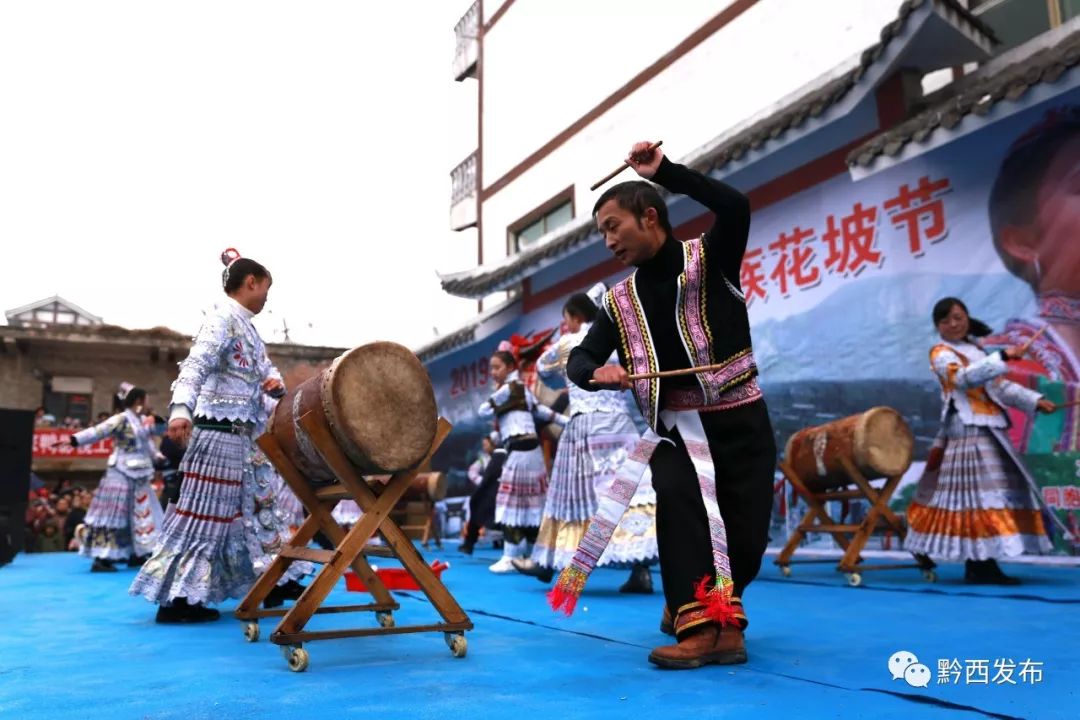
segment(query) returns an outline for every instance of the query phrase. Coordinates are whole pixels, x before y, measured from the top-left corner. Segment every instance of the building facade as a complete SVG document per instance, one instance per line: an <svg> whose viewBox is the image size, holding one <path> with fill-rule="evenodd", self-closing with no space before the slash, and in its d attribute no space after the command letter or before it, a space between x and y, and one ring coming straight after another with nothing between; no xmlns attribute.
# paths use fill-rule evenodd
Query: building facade
<svg viewBox="0 0 1080 720"><path fill-rule="evenodd" d="M451 471L463 462L485 428L474 415L488 388L483 366L501 338L555 327L565 298L601 280L612 283L628 273L609 257L591 221L592 183L615 166L637 139L663 140L667 156L735 185L750 197L755 216L739 282L749 305L755 349L780 448L793 431L885 404L900 410L916 433L919 459L936 433L941 401L925 358L935 336L929 309L943 295L961 296L978 316L1003 331L1046 322L1080 304L1080 290L1066 278L1080 276L1078 246L1036 233L1036 217L1011 220L1032 229L1024 248L1002 238L1003 208L1052 206L1076 176L1072 128L1080 111L1080 22L1074 2L928 0L810 3L767 0L665 5L664 18L654 8L592 15L557 2L478 3L474 56L460 53L459 78L477 84L478 141L470 172L456 171L451 220L476 242L476 261L442 278L446 292L482 302L477 319L417 350L430 370L442 411L454 421L459 436L440 460ZM1080 525L1077 413L1063 412L1037 427L1015 417L1014 436L1042 483L1044 498L1067 523ZM1044 335L1054 340L1023 380L1061 402L1080 398L1080 341L1064 323ZM708 229L713 218L692 200L671 196L668 207L677 238L688 239ZM1020 178L1025 155L1046 144L1040 138L1066 138L1044 152L1046 173ZM1058 233L1080 234L1080 219L1061 211L1054 217ZM529 92L552 101L530 114ZM778 523L784 523L783 483L778 483ZM1021 194L1040 183L1047 185L1034 199ZM1078 552L1056 537L1060 552Z"/></svg>

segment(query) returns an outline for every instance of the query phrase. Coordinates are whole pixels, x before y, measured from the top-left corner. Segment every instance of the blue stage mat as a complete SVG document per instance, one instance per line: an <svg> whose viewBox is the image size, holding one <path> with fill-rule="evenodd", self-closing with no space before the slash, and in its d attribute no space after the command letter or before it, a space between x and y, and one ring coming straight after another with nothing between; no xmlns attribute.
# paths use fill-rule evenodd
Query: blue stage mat
<svg viewBox="0 0 1080 720"><path fill-rule="evenodd" d="M245 643L240 624L230 618L197 626L155 626L153 605L125 594L135 571L90 575L88 561L69 554L21 555L0 570L0 615L9 621L0 656L0 714L3 718L214 719L344 717L415 718L498 718L509 720L521 715L568 718L647 717L910 718L965 717L1077 718L1080 665L1075 652L1080 634L1080 569L1006 565L1026 582L1015 589L964 586L961 566L939 567L940 582L928 585L914 569L865 574L864 587L850 588L830 564L795 566L792 578L782 578L769 557L745 599L750 618L747 665L676 672L657 670L645 660L651 647L670 641L658 632L662 596L620 595L625 571L596 570L573 618L553 614L545 602L546 586L527 576L496 576L486 570L496 556L489 551L468 558L449 548L424 554L452 563L442 578L474 621L467 658L453 659L439 634L414 634L308 643L312 663L307 673L291 673L277 648L266 640L274 623L263 621L261 642ZM913 652L930 671L930 686L921 689L891 678L887 660L895 651ZM399 592L398 625L432 622L437 616L420 591ZM375 625L370 615L316 616L310 629ZM938 661L957 659L961 682L939 683ZM995 661L1016 664L1011 685L995 679ZM330 596L333 604L364 602L365 595L345 592L343 585ZM968 682L966 674L987 660L988 683ZM1029 673L1021 678L1022 664L1030 659Z"/></svg>

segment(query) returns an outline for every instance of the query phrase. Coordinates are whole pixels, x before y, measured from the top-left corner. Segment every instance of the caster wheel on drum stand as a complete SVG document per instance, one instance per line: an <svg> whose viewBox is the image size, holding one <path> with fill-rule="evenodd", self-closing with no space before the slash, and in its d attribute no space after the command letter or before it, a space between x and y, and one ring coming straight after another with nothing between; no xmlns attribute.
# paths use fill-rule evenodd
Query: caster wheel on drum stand
<svg viewBox="0 0 1080 720"><path fill-rule="evenodd" d="M847 575L848 584L852 587L859 587L862 583L862 576L858 573L851 573Z"/></svg>
<svg viewBox="0 0 1080 720"><path fill-rule="evenodd" d="M780 567L780 571L783 577L790 577L792 573L792 569L791 569L790 565L784 565Z"/></svg>
<svg viewBox="0 0 1080 720"><path fill-rule="evenodd" d="M448 633L444 634L446 642L451 651L453 656L457 658L462 658L466 656L467 650L467 641L463 633Z"/></svg>
<svg viewBox="0 0 1080 720"><path fill-rule="evenodd" d="M308 667L310 658L308 652L300 645L282 645L281 650L288 663L289 669L294 672L304 672Z"/></svg>
<svg viewBox="0 0 1080 720"><path fill-rule="evenodd" d="M257 622L248 622L244 624L243 633L244 637L248 643L254 643L258 641L260 636L260 629Z"/></svg>
<svg viewBox="0 0 1080 720"><path fill-rule="evenodd" d="M395 620L391 612L376 612L376 619L380 626L384 628L390 628L395 627Z"/></svg>

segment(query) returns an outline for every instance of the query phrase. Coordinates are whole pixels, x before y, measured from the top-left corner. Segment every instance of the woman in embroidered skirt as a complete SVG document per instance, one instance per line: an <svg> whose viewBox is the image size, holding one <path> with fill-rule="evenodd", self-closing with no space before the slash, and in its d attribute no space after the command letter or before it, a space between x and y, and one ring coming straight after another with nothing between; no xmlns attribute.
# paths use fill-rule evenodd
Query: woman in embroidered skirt
<svg viewBox="0 0 1080 720"><path fill-rule="evenodd" d="M116 414L99 424L72 435L67 442L73 447L86 446L111 437L115 447L108 461L108 469L100 482L84 521L87 529L80 551L80 555L93 558L91 572L115 572L114 561L127 561L129 566L140 566L154 549L162 526L162 511L151 485L154 473L154 462L165 460L153 444L150 431L143 422L142 413L147 404L147 391L124 383L114 399Z"/></svg>
<svg viewBox="0 0 1080 720"><path fill-rule="evenodd" d="M570 421L560 439L538 537L531 558L512 560L515 569L549 583L555 572L568 566L584 534L589 520L597 510L597 497L609 491L616 473L630 450L640 438L622 392L609 390L589 392L568 382ZM655 492L649 476L642 479L627 510L596 566L630 566L631 576L619 591L648 594L654 591L648 566L657 559ZM546 381L565 382L565 364L571 350L583 340L597 314L597 303L607 289L602 283L585 292L570 297L563 309L564 323L569 331L541 357L537 368Z"/></svg>
<svg viewBox="0 0 1080 720"><path fill-rule="evenodd" d="M165 519L161 542L132 585L130 591L158 604L157 623L185 623L217 620L219 612L204 606L231 597L243 597L285 543L289 533L276 506L277 472L253 441L264 429L269 416L263 394L282 396L285 390L280 374L271 362L251 318L263 309L272 280L266 268L231 249L223 253L225 297L208 311L188 357L181 364L170 408L169 435L187 448L180 468L184 476L178 503L171 504ZM264 604L269 608L300 596L304 588L296 580L312 571L309 563L293 563Z"/></svg>
<svg viewBox="0 0 1080 720"><path fill-rule="evenodd" d="M1055 405L1037 393L1005 379L1007 361L1021 358L1026 349L1017 345L987 355L978 339L990 333L987 326L971 318L963 302L952 297L940 300L933 309L933 319L942 340L930 350L931 367L943 389L942 426L907 514L909 527L904 546L910 553L951 561L965 560L965 580L970 583L1014 585L1020 581L1003 573L995 559L1051 550L1039 507L1035 483L1005 435L1009 422L1005 409L1006 405L1028 412L1053 413Z"/></svg>
<svg viewBox="0 0 1080 720"><path fill-rule="evenodd" d="M488 569L499 574L514 572L513 559L528 556L530 542L535 541L542 515L547 487L547 472L534 421L534 415L544 421L566 426L568 418L539 403L530 391L520 381L513 356L507 351L497 351L490 360L490 373L498 389L479 409L480 416L486 418L497 417L500 434L508 454L502 469L496 500L495 522L503 527L504 538L503 557Z"/></svg>

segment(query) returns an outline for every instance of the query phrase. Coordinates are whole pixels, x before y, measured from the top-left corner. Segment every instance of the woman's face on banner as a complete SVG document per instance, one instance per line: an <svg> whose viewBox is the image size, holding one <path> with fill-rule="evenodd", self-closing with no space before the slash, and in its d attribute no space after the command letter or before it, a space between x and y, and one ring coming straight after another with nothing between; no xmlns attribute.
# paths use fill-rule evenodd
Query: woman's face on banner
<svg viewBox="0 0 1080 720"><path fill-rule="evenodd" d="M1037 195L1037 214L1036 219L1038 242L1036 250L1039 262L1040 292L1055 291L1080 296L1080 137L1074 137L1061 148L1047 169Z"/></svg>
<svg viewBox="0 0 1080 720"><path fill-rule="evenodd" d="M962 342L966 337L969 330L969 320L968 315L960 305L954 304L947 315L937 324L937 328L942 338L948 342Z"/></svg>

